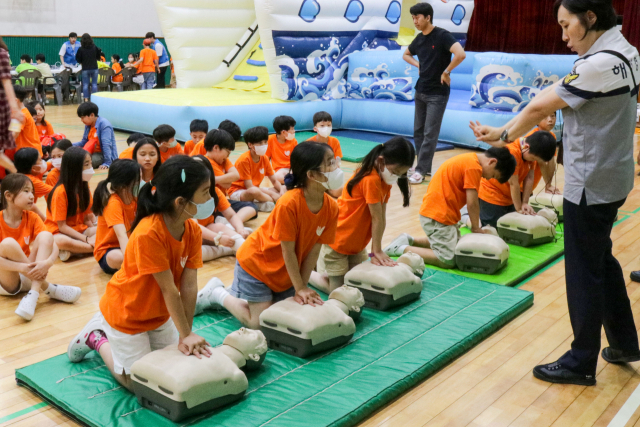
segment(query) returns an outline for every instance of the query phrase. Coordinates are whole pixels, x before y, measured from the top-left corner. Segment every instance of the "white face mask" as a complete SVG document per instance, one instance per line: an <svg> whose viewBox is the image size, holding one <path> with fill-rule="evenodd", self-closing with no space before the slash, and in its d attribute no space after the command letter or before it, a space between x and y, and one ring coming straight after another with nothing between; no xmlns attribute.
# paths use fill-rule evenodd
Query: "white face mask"
<svg viewBox="0 0 640 427"><path fill-rule="evenodd" d="M177 141L174 140L173 142L167 142L162 144L169 148L173 148L177 145Z"/></svg>
<svg viewBox="0 0 640 427"><path fill-rule="evenodd" d="M336 169L330 172L321 172L328 180L327 182L316 181L323 185L326 189L331 190L336 190L342 188L344 184L344 172L340 168L336 168Z"/></svg>
<svg viewBox="0 0 640 427"><path fill-rule="evenodd" d="M52 166L56 169L59 170L60 170L61 166L62 158L53 158L51 161Z"/></svg>
<svg viewBox="0 0 640 427"><path fill-rule="evenodd" d="M381 176L385 183L389 185L392 185L398 181L399 177L398 175L392 173L388 170L386 166L385 167L383 171L382 170Z"/></svg>
<svg viewBox="0 0 640 427"><path fill-rule="evenodd" d="M95 171L91 168L89 169L87 169L83 170L82 175L82 179L87 182L90 181L91 177L95 174Z"/></svg>
<svg viewBox="0 0 640 427"><path fill-rule="evenodd" d="M324 138L326 138L331 134L332 130L332 126L320 126L317 131L318 135L319 135Z"/></svg>
<svg viewBox="0 0 640 427"><path fill-rule="evenodd" d="M254 146L254 148L256 155L260 156L264 156L266 154L268 147L267 143L263 145L259 146Z"/></svg>
<svg viewBox="0 0 640 427"><path fill-rule="evenodd" d="M288 140L293 140L295 137L295 132L296 131L292 132L287 131L285 134L285 139Z"/></svg>
<svg viewBox="0 0 640 427"><path fill-rule="evenodd" d="M40 164L34 166L34 168L37 172L38 173L44 173L47 169L47 165L45 161L43 160L41 160Z"/></svg>

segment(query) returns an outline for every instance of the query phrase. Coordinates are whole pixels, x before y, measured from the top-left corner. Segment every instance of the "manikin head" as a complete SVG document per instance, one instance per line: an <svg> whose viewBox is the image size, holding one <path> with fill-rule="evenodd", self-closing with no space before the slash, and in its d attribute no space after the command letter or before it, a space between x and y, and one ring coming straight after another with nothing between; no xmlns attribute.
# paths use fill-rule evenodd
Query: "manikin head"
<svg viewBox="0 0 640 427"><path fill-rule="evenodd" d="M558 222L558 218L556 213L555 212L548 208L544 208L537 212L537 215L543 217L548 220L551 224L555 226Z"/></svg>
<svg viewBox="0 0 640 427"><path fill-rule="evenodd" d="M416 276L420 277L424 274L425 266L424 262L422 257L412 252L407 252L399 257L397 261L401 265L407 265Z"/></svg>
<svg viewBox="0 0 640 427"><path fill-rule="evenodd" d="M223 344L232 347L242 353L246 360L250 360L256 362L260 360L262 355L266 353L268 349L266 338L261 331L244 328L240 328L240 329L230 334L224 339Z"/></svg>
<svg viewBox="0 0 640 427"><path fill-rule="evenodd" d="M356 312L360 312L361 308L365 304L364 298L360 290L350 286L344 285L331 292L328 299L334 299L339 301L346 305L349 311Z"/></svg>

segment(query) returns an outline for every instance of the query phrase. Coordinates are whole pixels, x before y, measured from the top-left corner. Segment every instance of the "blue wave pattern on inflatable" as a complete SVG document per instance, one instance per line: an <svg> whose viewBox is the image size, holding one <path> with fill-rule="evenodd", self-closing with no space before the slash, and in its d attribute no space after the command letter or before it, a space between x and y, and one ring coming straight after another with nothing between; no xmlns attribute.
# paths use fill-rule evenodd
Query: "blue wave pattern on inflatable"
<svg viewBox="0 0 640 427"><path fill-rule="evenodd" d="M570 71L573 63L577 57L564 55L553 55L545 57L538 55L513 55L490 52L476 55L474 65L474 82L471 88L471 95L469 104L474 107L501 111L518 112L525 108L531 100L547 87L555 83Z"/></svg>
<svg viewBox="0 0 640 427"><path fill-rule="evenodd" d="M342 32L328 37L316 36L309 34L301 33L297 36L293 36L289 33L273 31L273 38L277 56L276 60L281 71L282 81L286 83L288 88L287 99L291 100L340 99L348 96L347 82L345 76L347 72L349 55L355 52L373 50L397 50L401 47L394 41L390 40L392 34L371 30L365 30L357 32Z"/></svg>
<svg viewBox="0 0 640 427"><path fill-rule="evenodd" d="M403 61L401 52L395 51L382 51L380 52L354 53L349 58L349 69L347 83L347 97L353 99L384 99L400 101L413 101L415 92L413 87L418 77L418 69Z"/></svg>

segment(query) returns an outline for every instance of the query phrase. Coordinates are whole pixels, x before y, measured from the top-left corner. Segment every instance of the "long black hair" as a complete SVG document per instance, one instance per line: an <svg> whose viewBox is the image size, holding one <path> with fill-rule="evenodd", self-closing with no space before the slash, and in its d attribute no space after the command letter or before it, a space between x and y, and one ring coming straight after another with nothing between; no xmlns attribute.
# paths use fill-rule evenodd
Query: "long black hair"
<svg viewBox="0 0 640 427"><path fill-rule="evenodd" d="M132 232L143 218L158 213L174 214L174 201L179 197L190 200L201 185L210 180L209 172L203 163L187 156L178 155L172 157L165 162L154 176L151 182L145 184L140 190L136 218L131 228ZM151 190L155 187L155 191Z"/></svg>
<svg viewBox="0 0 640 427"><path fill-rule="evenodd" d="M42 118L41 120L41 124L45 126L47 126L48 125L45 119L46 111L44 103L40 101L36 100L35 100L30 103L29 102L29 106L33 107L35 111L35 107L39 104L45 113Z"/></svg>
<svg viewBox="0 0 640 427"><path fill-rule="evenodd" d="M139 185L140 177L140 166L136 161L129 159L116 159L109 168L107 178L98 184L94 193L92 210L95 215L101 216L108 203L109 199L112 195L111 191L116 192L122 189L127 189L133 186Z"/></svg>
<svg viewBox="0 0 640 427"><path fill-rule="evenodd" d="M59 186L64 186L67 198L67 218L75 216L78 212L83 212L88 209L91 201L91 197L88 182L84 181L82 177L85 158L90 155L87 151L80 147L74 147L67 148L62 158L60 173L60 177L57 183L47 197L47 207L51 212L51 203L53 195Z"/></svg>
<svg viewBox="0 0 640 427"><path fill-rule="evenodd" d="M157 162L153 169L154 177L161 166L162 163L160 150L157 144L153 138L149 137L144 137L137 142L134 148L132 155L132 159L137 162L137 154L140 148L148 144L152 146L156 149L157 155Z"/></svg>
<svg viewBox="0 0 640 427"><path fill-rule="evenodd" d="M39 153L35 148L29 147L25 147L16 151L14 157L14 165L18 173L24 174L26 175L31 174L31 169L37 164Z"/></svg>
<svg viewBox="0 0 640 427"><path fill-rule="evenodd" d="M327 152L333 153L332 149L328 144L305 141L295 146L291 154L290 171L285 177L284 181L287 190L291 190L295 188L305 188L308 181L307 172L315 170L319 170L323 163Z"/></svg>
<svg viewBox="0 0 640 427"><path fill-rule="evenodd" d="M81 47L85 48L90 48L95 45L94 44L92 37L87 33L84 33L81 37Z"/></svg>
<svg viewBox="0 0 640 427"><path fill-rule="evenodd" d="M379 157L382 156L386 165L395 165L408 167L412 166L415 155L415 150L412 144L407 140L400 136L396 136L386 142L375 147L364 157L355 175L347 184L347 193L352 196L352 190L363 178L371 173ZM397 184L403 196L403 207L408 207L411 194L408 179L406 174L398 179Z"/></svg>
<svg viewBox="0 0 640 427"><path fill-rule="evenodd" d="M212 166L209 160L206 156L202 155L193 156L194 160L196 158L200 160L208 170L210 174L210 194L215 201L216 211L218 205L219 199L216 191L216 187L215 174Z"/></svg>

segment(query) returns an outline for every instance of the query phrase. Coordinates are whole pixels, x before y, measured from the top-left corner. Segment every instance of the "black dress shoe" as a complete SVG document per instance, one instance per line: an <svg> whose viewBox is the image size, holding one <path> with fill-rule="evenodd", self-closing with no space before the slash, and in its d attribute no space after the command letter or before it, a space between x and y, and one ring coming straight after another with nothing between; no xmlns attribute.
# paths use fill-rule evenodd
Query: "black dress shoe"
<svg viewBox="0 0 640 427"><path fill-rule="evenodd" d="M541 365L536 366L533 370L533 375L538 379L552 383L567 384L572 384L588 386L592 386L596 384L596 380L594 375L587 375L576 373L564 367L558 362L554 362L549 364Z"/></svg>
<svg viewBox="0 0 640 427"><path fill-rule="evenodd" d="M630 277L632 281L636 282L640 282L640 270L638 271L634 271L630 273Z"/></svg>
<svg viewBox="0 0 640 427"><path fill-rule="evenodd" d="M634 362L640 360L640 352L630 353L625 352L611 348L612 347L608 347L603 349L601 353L602 356L605 361L616 364Z"/></svg>

